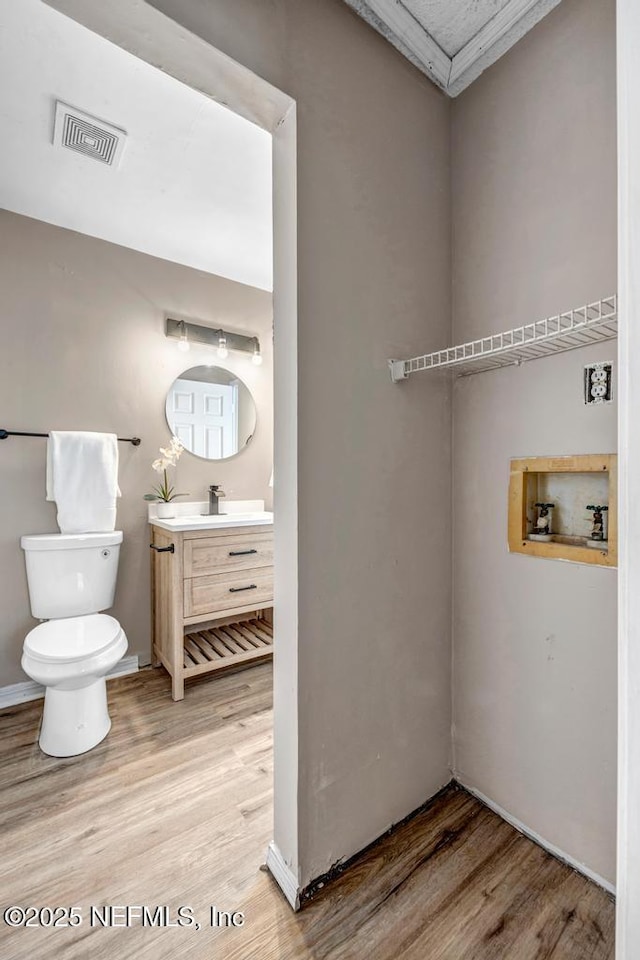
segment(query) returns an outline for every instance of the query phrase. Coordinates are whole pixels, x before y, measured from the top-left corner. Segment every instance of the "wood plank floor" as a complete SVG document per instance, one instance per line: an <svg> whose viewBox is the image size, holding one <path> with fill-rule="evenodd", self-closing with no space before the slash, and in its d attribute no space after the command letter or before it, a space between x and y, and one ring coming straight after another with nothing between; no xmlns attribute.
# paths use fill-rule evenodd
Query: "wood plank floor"
<svg viewBox="0 0 640 960"><path fill-rule="evenodd" d="M0 803L2 906L81 906L84 922L76 928L11 929L0 921L1 960L253 960L613 960L614 906L606 894L529 842L463 790L451 790L364 855L295 916L268 874L260 871L272 829L271 664L262 664L232 675L191 682L184 701L172 703L165 671L147 671L109 683L113 729L106 741L86 756L61 761L43 756L36 744L41 701L0 711ZM90 924L90 905L168 906L174 922L178 906L190 906L202 928L142 926L136 917L131 925L106 928ZM227 930L209 926L211 904L224 911L244 911L244 926Z"/></svg>

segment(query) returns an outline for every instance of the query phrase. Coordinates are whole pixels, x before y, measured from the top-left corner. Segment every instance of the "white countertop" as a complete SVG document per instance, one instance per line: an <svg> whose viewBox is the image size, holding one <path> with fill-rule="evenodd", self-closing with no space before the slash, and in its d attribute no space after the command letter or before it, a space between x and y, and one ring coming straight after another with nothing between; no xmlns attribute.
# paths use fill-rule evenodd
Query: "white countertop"
<svg viewBox="0 0 640 960"><path fill-rule="evenodd" d="M176 517L163 519L157 517L157 506L154 502L149 505L149 522L165 530L176 532L273 524L273 513L264 510L264 501L255 501L230 501L221 503L220 507L224 512L217 515L208 515L208 502L191 502L175 504Z"/></svg>

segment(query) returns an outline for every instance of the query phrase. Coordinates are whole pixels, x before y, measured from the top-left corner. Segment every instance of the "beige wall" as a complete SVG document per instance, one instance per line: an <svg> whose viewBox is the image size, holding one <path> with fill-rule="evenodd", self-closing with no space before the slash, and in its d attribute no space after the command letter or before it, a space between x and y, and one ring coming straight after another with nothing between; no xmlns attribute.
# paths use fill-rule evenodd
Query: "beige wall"
<svg viewBox="0 0 640 960"><path fill-rule="evenodd" d="M447 384L426 378L393 388L386 369L386 359L437 348L449 337L450 289L449 101L339 0L216 0L159 0L156 5L297 100L298 139L299 627L299 795L301 884L322 873L337 859L351 855L434 793L449 778L450 706L450 410Z"/></svg>
<svg viewBox="0 0 640 960"><path fill-rule="evenodd" d="M615 360L615 343L515 368L461 380L455 384L454 451L454 741L456 774L546 839L607 880L615 877L616 782L616 575L613 571L510 555L507 551L507 489L510 457L616 451L616 406L586 408L582 396L582 366L590 360ZM514 326L611 294L616 288L615 0L566 0L453 104L453 317L456 342Z"/></svg>
<svg viewBox="0 0 640 960"><path fill-rule="evenodd" d="M185 453L178 464L176 486L193 500L207 499L209 483L220 482L230 498L269 498L273 438L271 295L259 290L0 210L0 325L4 332L4 347L0 353L0 406L3 428L39 432L55 429L88 429L142 437L141 446L120 445L120 484L123 496L118 502L118 527L125 532L114 613L120 620L129 638L129 652L149 662L149 562L147 505L142 498L159 479L149 465L170 436L164 413L166 392L177 375L189 367L213 360L212 350L194 345L186 355L164 336L164 312L170 311L260 336L265 363L258 369L246 355L231 352L224 365L244 380L256 399L258 418L255 436L247 450L225 462L208 462ZM0 443L0 501L4 505L0 541L2 627L0 631L0 686L26 680L19 663L24 635L35 623L30 616L23 555L18 545L21 534L56 531L55 506L44 501L45 440L11 437Z"/></svg>

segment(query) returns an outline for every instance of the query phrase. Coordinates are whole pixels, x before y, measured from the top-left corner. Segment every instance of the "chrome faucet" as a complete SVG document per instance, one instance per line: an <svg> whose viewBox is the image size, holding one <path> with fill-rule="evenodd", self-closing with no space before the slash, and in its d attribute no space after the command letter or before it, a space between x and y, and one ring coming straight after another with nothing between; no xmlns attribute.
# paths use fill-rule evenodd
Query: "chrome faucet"
<svg viewBox="0 0 640 960"><path fill-rule="evenodd" d="M209 490L209 515L219 515L219 499L226 496L225 492L217 485L210 485Z"/></svg>

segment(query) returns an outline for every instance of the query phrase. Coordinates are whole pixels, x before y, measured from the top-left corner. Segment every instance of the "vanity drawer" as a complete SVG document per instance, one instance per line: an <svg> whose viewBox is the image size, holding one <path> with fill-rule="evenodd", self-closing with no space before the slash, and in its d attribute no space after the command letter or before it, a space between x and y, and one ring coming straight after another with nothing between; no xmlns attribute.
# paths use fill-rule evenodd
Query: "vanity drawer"
<svg viewBox="0 0 640 960"><path fill-rule="evenodd" d="M188 540L184 541L184 578L198 577L262 567L269 567L273 565L273 533L263 534L239 534L227 537L216 537Z"/></svg>
<svg viewBox="0 0 640 960"><path fill-rule="evenodd" d="M263 606L271 605L273 601L273 572L271 567L246 570L243 574L233 573L197 577L184 580L184 615L185 619L200 616L207 616L232 610L237 607L252 607L257 609Z"/></svg>

